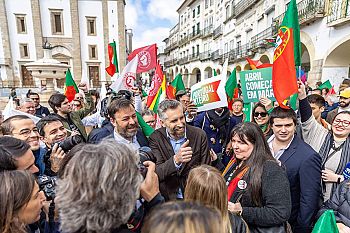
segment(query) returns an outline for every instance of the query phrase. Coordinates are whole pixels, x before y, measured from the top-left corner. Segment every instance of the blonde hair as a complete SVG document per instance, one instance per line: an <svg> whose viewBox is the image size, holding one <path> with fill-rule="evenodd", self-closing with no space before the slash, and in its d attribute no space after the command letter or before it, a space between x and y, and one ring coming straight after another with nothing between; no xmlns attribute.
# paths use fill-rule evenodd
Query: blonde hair
<svg viewBox="0 0 350 233"><path fill-rule="evenodd" d="M224 228L225 232L232 232L231 225L229 218L228 211L228 206L227 187L223 178L218 170L208 165L202 165L191 170L188 177L184 196L185 200L190 201L194 201L204 205L210 206L218 209L222 216Z"/></svg>
<svg viewBox="0 0 350 233"><path fill-rule="evenodd" d="M221 216L218 210L214 209L194 203L184 201L182 202L168 202L157 207L153 210L151 214L146 220L144 225L142 229L142 233L226 233L222 224Z"/></svg>

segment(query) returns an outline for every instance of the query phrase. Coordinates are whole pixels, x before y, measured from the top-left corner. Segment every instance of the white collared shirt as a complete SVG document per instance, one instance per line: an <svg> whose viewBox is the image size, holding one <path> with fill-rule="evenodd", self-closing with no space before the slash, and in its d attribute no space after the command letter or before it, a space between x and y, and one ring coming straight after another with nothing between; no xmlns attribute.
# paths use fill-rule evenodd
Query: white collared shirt
<svg viewBox="0 0 350 233"><path fill-rule="evenodd" d="M284 148L279 149L275 154L273 147L273 142L275 138L275 135L272 135L267 141L268 144L272 154L274 158L278 161L284 152L286 150L290 147L290 143L291 144L293 140L295 135L293 135L293 137L287 146Z"/></svg>
<svg viewBox="0 0 350 233"><path fill-rule="evenodd" d="M121 136L119 133L114 130L114 138L117 142L122 143L124 143L130 145L136 150L138 150L140 148L140 144L138 143L136 135L133 137L132 141L130 141Z"/></svg>

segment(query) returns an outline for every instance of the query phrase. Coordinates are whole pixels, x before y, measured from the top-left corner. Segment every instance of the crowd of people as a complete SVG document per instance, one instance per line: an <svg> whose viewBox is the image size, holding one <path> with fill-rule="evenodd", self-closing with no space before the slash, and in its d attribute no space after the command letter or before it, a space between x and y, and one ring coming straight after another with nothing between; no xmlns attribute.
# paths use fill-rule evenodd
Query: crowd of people
<svg viewBox="0 0 350 233"><path fill-rule="evenodd" d="M255 104L250 117L243 113L243 100L239 97L232 102L232 108L222 107L198 113L188 91L181 90L176 93L176 99L166 99L159 103L156 114L146 107L140 90L114 92L110 89L105 98L101 100L97 90L88 90L87 84L78 84L80 91L71 102L62 93L54 93L48 100L49 109L40 103L40 94L30 91L24 99L16 99L17 110L24 113L1 118L0 155L0 232L91 233L97 232L120 233L134 232L151 233L233 233L237 232L268 233L311 233L318 218L327 210L334 210L337 227L340 233L350 232L350 85L349 80L344 80L337 95L330 95L327 89L311 89L298 81L298 110L282 108L267 98L262 98ZM141 124L146 124L155 130L152 134L146 135ZM14 89L10 96L16 96Z"/></svg>

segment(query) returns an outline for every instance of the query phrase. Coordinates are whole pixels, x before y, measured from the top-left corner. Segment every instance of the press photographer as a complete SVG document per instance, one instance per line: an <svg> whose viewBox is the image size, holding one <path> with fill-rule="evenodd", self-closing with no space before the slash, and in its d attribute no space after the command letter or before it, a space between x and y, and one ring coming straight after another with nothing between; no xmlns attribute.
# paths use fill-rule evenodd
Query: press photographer
<svg viewBox="0 0 350 233"><path fill-rule="evenodd" d="M42 140L45 144L47 152L44 157L45 169L44 174L48 176L55 176L60 167L60 164L66 153L70 150L76 145L82 142L83 138L79 135L72 133L70 137L67 137L67 131L59 118L53 115L49 115L41 119L37 124L38 130Z"/></svg>

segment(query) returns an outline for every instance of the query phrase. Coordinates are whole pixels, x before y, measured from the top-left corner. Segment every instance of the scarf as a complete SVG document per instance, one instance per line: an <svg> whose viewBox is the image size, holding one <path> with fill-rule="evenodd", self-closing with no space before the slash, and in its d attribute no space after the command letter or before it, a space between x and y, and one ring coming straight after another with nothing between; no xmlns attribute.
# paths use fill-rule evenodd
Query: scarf
<svg viewBox="0 0 350 233"><path fill-rule="evenodd" d="M228 178L227 182L229 182L228 187L228 200L230 200L233 194L237 188L238 183L243 177L247 172L249 169L249 167L245 167L231 180ZM233 167L233 169L230 175L230 176L233 175L238 168L238 165L236 159L233 157L232 157L222 174L223 178Z"/></svg>
<svg viewBox="0 0 350 233"><path fill-rule="evenodd" d="M341 175L348 162L350 161L350 137L347 137L347 138L343 145L342 144L341 153L341 157L340 162L337 168L335 173L339 175ZM327 135L320 149L319 153L321 157L322 161L322 169L324 169L324 166L327 161L329 157L330 151L334 142L334 138L332 133L330 130ZM331 196L333 193L339 184L333 182Z"/></svg>
<svg viewBox="0 0 350 233"><path fill-rule="evenodd" d="M229 139L230 121L230 113L228 109L228 108L225 107L220 117L214 110L215 109L207 111L207 113L206 114L210 122L214 127L218 129L219 135L219 139L220 137L223 146L226 146L227 142L228 138Z"/></svg>

